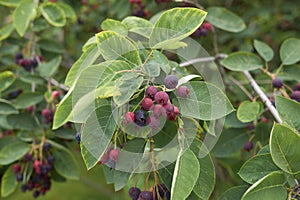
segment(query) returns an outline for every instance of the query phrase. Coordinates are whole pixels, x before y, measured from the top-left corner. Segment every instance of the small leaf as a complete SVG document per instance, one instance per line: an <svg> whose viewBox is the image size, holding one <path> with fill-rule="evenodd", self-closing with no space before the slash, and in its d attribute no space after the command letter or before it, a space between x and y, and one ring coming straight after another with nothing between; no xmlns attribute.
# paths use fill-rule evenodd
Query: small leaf
<svg viewBox="0 0 300 200"><path fill-rule="evenodd" d="M50 24L57 27L61 27L65 25L66 23L66 17L64 11L60 6L50 2L49 2L42 4L40 7L41 12L43 16L48 22Z"/></svg>
<svg viewBox="0 0 300 200"><path fill-rule="evenodd" d="M17 109L8 101L4 99L0 99L0 115L4 115L17 114L19 113Z"/></svg>
<svg viewBox="0 0 300 200"><path fill-rule="evenodd" d="M280 58L282 62L283 65L289 65L297 63L299 61L300 61L299 53L300 51L300 40L295 38L288 38L290 39L286 39L282 44L280 48Z"/></svg>
<svg viewBox="0 0 300 200"><path fill-rule="evenodd" d="M267 199L286 200L287 198L287 191L284 186L286 179L285 175L282 173L277 171L269 174L264 177L251 186L244 194L241 200L248 200Z"/></svg>
<svg viewBox="0 0 300 200"><path fill-rule="evenodd" d="M298 153L300 150L300 135L285 125L275 124L274 125L271 134L270 141L270 145L271 155L273 160L276 165L284 171L291 174L296 174L300 172L300 156L299 158Z"/></svg>
<svg viewBox="0 0 300 200"><path fill-rule="evenodd" d="M122 20L122 23L125 24L128 29L128 31L135 33L136 33L143 36L147 38L149 38L152 30L153 28L153 24L150 22L142 18L133 16L129 16Z"/></svg>
<svg viewBox="0 0 300 200"><path fill-rule="evenodd" d="M245 71L243 70L249 71L261 68L263 65L263 64L260 58L256 55L252 53L248 52L236 52L229 55L229 56L221 61L221 64L225 67L233 71Z"/></svg>
<svg viewBox="0 0 300 200"><path fill-rule="evenodd" d="M36 92L24 92L26 93L22 93L18 96L13 105L18 109L23 109L36 104L41 102L44 98L44 95L40 93Z"/></svg>
<svg viewBox="0 0 300 200"><path fill-rule="evenodd" d="M243 101L239 106L237 112L237 117L240 121L245 123L248 122L254 121L259 115L261 110L260 104L257 102L253 102L246 100L248 101Z"/></svg>
<svg viewBox="0 0 300 200"><path fill-rule="evenodd" d="M260 154L262 155L257 155L253 157L246 161L240 169L238 173L241 178L245 181L251 184L255 183L257 181L270 173L274 171L278 171L279 169L273 162L272 158L270 154Z"/></svg>
<svg viewBox="0 0 300 200"><path fill-rule="evenodd" d="M61 43L57 42L56 40L46 39L42 39L37 42L37 43L39 47L40 48L46 51L55 53L60 54L64 53L64 48Z"/></svg>
<svg viewBox="0 0 300 200"><path fill-rule="evenodd" d="M43 62L39 65L38 70L41 76L47 78L49 78L55 75L57 72L62 59L62 57L60 56L58 56L54 58L48 62L47 63Z"/></svg>
<svg viewBox="0 0 300 200"><path fill-rule="evenodd" d="M11 166L7 168L2 177L1 182L1 195L2 197L6 197L10 195L16 190L18 183L16 180L16 176L13 171L13 165L11 165Z"/></svg>
<svg viewBox="0 0 300 200"><path fill-rule="evenodd" d="M10 7L16 7L20 4L22 0L0 0L0 5L2 5Z"/></svg>
<svg viewBox="0 0 300 200"><path fill-rule="evenodd" d="M30 146L26 143L18 141L17 141L4 146L0 151L0 165L6 165L10 164L24 156L25 154L29 152L30 148Z"/></svg>
<svg viewBox="0 0 300 200"><path fill-rule="evenodd" d="M1 72L0 75L0 83L1 87L0 88L0 92L4 91L5 90L10 86L12 85L16 78L14 74L15 73L13 73L9 71L3 71L5 72Z"/></svg>
<svg viewBox="0 0 300 200"><path fill-rule="evenodd" d="M125 36L129 33L128 32L126 25L125 25L121 22L117 20L111 19L108 19L104 20L101 24L101 29L105 31L113 31Z"/></svg>
<svg viewBox="0 0 300 200"><path fill-rule="evenodd" d="M12 23L10 23L4 26L0 29L0 41L4 40L4 39L8 38L14 29L14 27Z"/></svg>
<svg viewBox="0 0 300 200"><path fill-rule="evenodd" d="M242 18L241 18L234 13L223 7L210 7L206 9L208 13L206 20L215 26L226 31L232 32L237 33L235 32L240 32L246 28L246 26Z"/></svg>
<svg viewBox="0 0 300 200"><path fill-rule="evenodd" d="M74 21L76 20L76 14L73 8L69 5L65 3L61 2L56 2L57 5L63 10L66 17L67 18L69 18Z"/></svg>
<svg viewBox="0 0 300 200"><path fill-rule="evenodd" d="M257 51L262 58L267 62L271 61L274 56L274 53L271 47L267 44L263 42L258 40L254 40L254 46Z"/></svg>
<svg viewBox="0 0 300 200"><path fill-rule="evenodd" d="M178 159L177 159L173 175L172 185L171 192L171 200L182 200L187 198L192 191L194 186L195 185L199 175L200 171L200 165L197 158L191 150L187 149L182 155L179 155Z"/></svg>
<svg viewBox="0 0 300 200"><path fill-rule="evenodd" d="M236 200L241 199L243 195L246 191L248 188L248 186L242 185L240 186L236 186L229 189L222 194L221 195L218 199L219 200Z"/></svg>
<svg viewBox="0 0 300 200"><path fill-rule="evenodd" d="M33 1L29 0L23 0L14 11L13 14L13 22L14 26L21 37L24 35L28 27L31 20L35 18L36 14L36 5Z"/></svg>
<svg viewBox="0 0 300 200"><path fill-rule="evenodd" d="M38 126L35 118L30 114L26 112L22 112L24 113L14 114L7 116L7 120L8 124L14 128L14 129L27 130L32 130L37 128Z"/></svg>

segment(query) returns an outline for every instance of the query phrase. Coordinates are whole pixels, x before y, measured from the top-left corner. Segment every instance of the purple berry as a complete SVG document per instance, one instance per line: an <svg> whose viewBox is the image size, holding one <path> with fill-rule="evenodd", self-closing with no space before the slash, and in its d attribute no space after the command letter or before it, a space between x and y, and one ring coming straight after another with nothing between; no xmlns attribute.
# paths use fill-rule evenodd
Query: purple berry
<svg viewBox="0 0 300 200"><path fill-rule="evenodd" d="M13 167L13 171L15 174L21 171L21 167L20 164L15 164Z"/></svg>
<svg viewBox="0 0 300 200"><path fill-rule="evenodd" d="M162 116L166 116L166 111L164 107L162 105L158 104L156 105L152 108L153 117L154 115L157 119L158 118Z"/></svg>
<svg viewBox="0 0 300 200"><path fill-rule="evenodd" d="M170 101L169 101L162 107L164 107L167 113L173 112L174 111L174 107Z"/></svg>
<svg viewBox="0 0 300 200"><path fill-rule="evenodd" d="M29 162L33 160L33 158L31 154L25 154L23 158L23 162Z"/></svg>
<svg viewBox="0 0 300 200"><path fill-rule="evenodd" d="M300 91L300 83L297 83L295 87L295 91L296 90Z"/></svg>
<svg viewBox="0 0 300 200"><path fill-rule="evenodd" d="M281 88L283 85L283 81L281 79L277 78L275 78L272 82L273 87L276 88Z"/></svg>
<svg viewBox="0 0 300 200"><path fill-rule="evenodd" d="M165 88L172 89L173 89L177 86L178 82L178 78L174 75L170 75L166 76L164 80L164 85L167 87Z"/></svg>
<svg viewBox="0 0 300 200"><path fill-rule="evenodd" d="M77 132L75 136L75 138L78 143L78 145L81 141L81 132Z"/></svg>
<svg viewBox="0 0 300 200"><path fill-rule="evenodd" d="M135 119L135 114L132 112L127 112L125 115L125 124L133 123Z"/></svg>
<svg viewBox="0 0 300 200"><path fill-rule="evenodd" d="M147 111L149 111L153 105L153 102L151 98L145 97L147 98L144 98L141 104L142 108Z"/></svg>
<svg viewBox="0 0 300 200"><path fill-rule="evenodd" d="M171 194L168 190L166 193L166 200L170 200L171 198Z"/></svg>
<svg viewBox="0 0 300 200"><path fill-rule="evenodd" d="M135 113L135 123L140 126L145 126L146 124L146 115L144 111L142 110L137 110Z"/></svg>
<svg viewBox="0 0 300 200"><path fill-rule="evenodd" d="M53 155L49 155L47 158L48 163L50 164L54 164L55 158Z"/></svg>
<svg viewBox="0 0 300 200"><path fill-rule="evenodd" d="M253 143L251 141L247 141L244 145L244 150L248 151L249 153L253 148Z"/></svg>
<svg viewBox="0 0 300 200"><path fill-rule="evenodd" d="M40 195L40 191L39 190L35 190L33 193L33 197L36 198Z"/></svg>
<svg viewBox="0 0 300 200"><path fill-rule="evenodd" d="M158 91L156 87L154 86L150 86L146 89L145 93L145 97L146 96L152 99L153 101L155 96L155 95Z"/></svg>
<svg viewBox="0 0 300 200"><path fill-rule="evenodd" d="M23 180L23 173L19 172L16 174L16 179L19 183L20 182Z"/></svg>
<svg viewBox="0 0 300 200"><path fill-rule="evenodd" d="M26 191L28 188L29 187L25 184L21 186L21 190L22 192L26 192Z"/></svg>
<svg viewBox="0 0 300 200"><path fill-rule="evenodd" d="M129 193L129 195L132 200L138 200L138 198L141 192L139 188L135 187L131 187L129 190L128 195Z"/></svg>
<svg viewBox="0 0 300 200"><path fill-rule="evenodd" d="M153 197L152 192L148 191L142 191L139 196L139 200L153 200Z"/></svg>
<svg viewBox="0 0 300 200"><path fill-rule="evenodd" d="M43 150L45 151L49 151L52 146L50 143L46 142L45 142L43 146Z"/></svg>
<svg viewBox="0 0 300 200"><path fill-rule="evenodd" d="M169 98L168 94L166 92L162 91L158 92L157 92L155 96L155 102L159 104L164 105L168 102Z"/></svg>
<svg viewBox="0 0 300 200"><path fill-rule="evenodd" d="M177 96L182 97L180 98L184 98L188 97L188 96L190 92L189 88L185 86L180 86L177 90L176 92Z"/></svg>
<svg viewBox="0 0 300 200"><path fill-rule="evenodd" d="M300 102L300 91L293 91L291 95L291 99L293 99L297 101L298 102Z"/></svg>

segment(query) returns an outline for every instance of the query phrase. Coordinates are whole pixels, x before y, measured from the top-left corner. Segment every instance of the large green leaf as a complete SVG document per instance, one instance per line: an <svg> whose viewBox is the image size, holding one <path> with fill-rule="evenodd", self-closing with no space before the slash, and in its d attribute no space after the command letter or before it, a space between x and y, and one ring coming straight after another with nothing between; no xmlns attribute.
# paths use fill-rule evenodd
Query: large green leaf
<svg viewBox="0 0 300 200"><path fill-rule="evenodd" d="M8 23L10 24L7 24L0 29L0 41L4 40L4 39L8 38L14 29L14 27L12 23Z"/></svg>
<svg viewBox="0 0 300 200"><path fill-rule="evenodd" d="M0 151L0 165L6 165L10 164L24 156L25 154L29 152L31 146L26 143L18 141L17 141L4 146Z"/></svg>
<svg viewBox="0 0 300 200"><path fill-rule="evenodd" d="M254 46L257 51L262 58L267 62L269 62L274 57L274 53L271 47L267 44L263 42L258 40L254 40Z"/></svg>
<svg viewBox="0 0 300 200"><path fill-rule="evenodd" d="M48 22L50 24L57 27L61 27L65 25L66 23L66 18L64 10L58 5L55 4L50 2L49 2L42 4L40 7L41 12L43 16Z"/></svg>
<svg viewBox="0 0 300 200"><path fill-rule="evenodd" d="M206 9L208 13L206 20L210 22L213 25L217 27L226 31L233 32L239 32L245 29L247 27L246 26L242 18L241 18L232 12L227 9L223 7L210 7Z"/></svg>
<svg viewBox="0 0 300 200"><path fill-rule="evenodd" d="M16 7L20 4L22 0L0 0L0 5L2 5L10 7Z"/></svg>
<svg viewBox="0 0 300 200"><path fill-rule="evenodd" d="M41 102L44 98L44 95L42 93L34 92L24 92L26 93L21 93L17 98L15 102L12 104L18 109L23 109L36 104Z"/></svg>
<svg viewBox="0 0 300 200"><path fill-rule="evenodd" d="M140 66L141 64L141 60L137 49L135 45L129 40L123 36L115 32L111 31L103 31L97 34L96 35L96 40L98 47L99 50L104 58L104 59L109 60L121 60L125 61L134 65Z"/></svg>
<svg viewBox="0 0 300 200"><path fill-rule="evenodd" d="M234 109L225 94L218 88L212 84L201 81L192 81L184 85L186 85L190 90L189 97L183 98L177 97L177 99L174 99L174 104L179 107L180 113L184 116L194 117L195 118L205 120L211 120L221 118L234 111Z"/></svg>
<svg viewBox="0 0 300 200"><path fill-rule="evenodd" d="M51 128L55 129L59 128L61 126L71 119L71 113L73 105L73 101L72 99L73 95L72 90L69 90L68 92L57 106L53 121L53 127Z"/></svg>
<svg viewBox="0 0 300 200"><path fill-rule="evenodd" d="M150 36L149 42L151 49L168 49L168 47L173 45L183 39L187 37L191 34L201 25L205 18L207 13L199 9L193 8L173 8L163 13L156 22L153 30Z"/></svg>
<svg viewBox="0 0 300 200"><path fill-rule="evenodd" d="M60 56L58 56L54 58L53 59L46 63L47 62L44 62L39 65L38 70L41 76L47 78L53 77L57 72L62 59L62 57Z"/></svg>
<svg viewBox="0 0 300 200"><path fill-rule="evenodd" d="M245 71L243 70L249 71L261 68L263 65L263 64L260 58L256 55L252 53L248 52L236 52L229 55L229 56L221 61L221 64L225 67L231 70L236 71Z"/></svg>
<svg viewBox="0 0 300 200"><path fill-rule="evenodd" d="M245 123L253 121L259 116L261 109L260 104L257 102L253 102L246 100L248 101L243 101L239 106L237 112L237 117L240 121Z"/></svg>
<svg viewBox="0 0 300 200"><path fill-rule="evenodd" d="M194 186L196 183L199 176L200 170L200 165L197 158L193 152L191 150L187 149L182 155L179 155L178 159L177 159L173 175L172 185L171 192L171 200L182 200L188 197L192 191Z"/></svg>
<svg viewBox="0 0 300 200"><path fill-rule="evenodd" d="M248 188L248 186L242 185L240 186L236 186L231 188L227 190L222 194L220 196L218 199L219 200L240 200Z"/></svg>
<svg viewBox="0 0 300 200"><path fill-rule="evenodd" d="M25 33L28 27L31 20L35 18L36 14L36 4L31 0L23 0L14 11L13 14L13 24L20 36L23 36Z"/></svg>
<svg viewBox="0 0 300 200"><path fill-rule="evenodd" d="M125 25L121 22L117 20L111 19L108 19L104 20L101 24L101 29L105 31L113 31L125 36L129 33L128 32L126 25Z"/></svg>
<svg viewBox="0 0 300 200"><path fill-rule="evenodd" d="M272 172L261 179L251 186L244 194L241 200L252 200L263 199L270 200L274 199L279 200L286 200L287 198L287 191L284 186L285 182L286 182L286 178L284 174L280 172Z"/></svg>
<svg viewBox="0 0 300 200"><path fill-rule="evenodd" d="M8 101L4 99L0 99L0 115L4 115L17 114L19 113L17 109Z"/></svg>
<svg viewBox="0 0 300 200"><path fill-rule="evenodd" d="M147 38L149 38L152 30L153 28L153 24L147 20L142 18L133 16L129 16L122 20L122 23L125 24L128 29L128 31L135 33L136 33L143 36Z"/></svg>
<svg viewBox="0 0 300 200"><path fill-rule="evenodd" d="M85 125L82 131L81 138L81 152L86 165L87 169L90 169L97 164L97 162L102 156L105 152L110 143L112 137L115 129L116 123L113 116L112 105L111 107L110 101L106 100L102 100L102 102L98 108L93 112L92 112L87 120Z"/></svg>
<svg viewBox="0 0 300 200"><path fill-rule="evenodd" d="M253 184L254 183L268 174L274 171L278 171L279 169L273 162L271 155L269 153L267 154L263 154L253 157L246 161L240 169L238 173L241 178L245 181L251 184Z"/></svg>
<svg viewBox="0 0 300 200"><path fill-rule="evenodd" d="M284 122L284 123L288 125L292 128L296 130L300 133L300 104L297 102L290 99L286 98L282 96L276 96L276 101L275 99L276 104L276 108L278 111L280 116Z"/></svg>
<svg viewBox="0 0 300 200"><path fill-rule="evenodd" d="M286 40L282 43L282 44L280 48L280 58L282 62L283 65L289 65L297 63L299 61L300 61L299 53L300 51L300 40L295 38L290 38Z"/></svg>
<svg viewBox="0 0 300 200"><path fill-rule="evenodd" d="M300 135L291 129L287 126L286 125L274 124L271 134L270 143L271 156L275 164L284 171L291 174L296 174L300 172L300 158L298 154L300 150Z"/></svg>
<svg viewBox="0 0 300 200"><path fill-rule="evenodd" d="M13 73L9 71L3 71L5 72L1 72L0 75L0 83L1 87L0 88L0 92L4 91L5 90L10 86L12 85L16 78L14 74L15 73Z"/></svg>
<svg viewBox="0 0 300 200"><path fill-rule="evenodd" d="M37 128L38 127L36 119L29 113L25 112L22 113L9 115L7 116L7 120L8 124L14 128L14 129L27 130L33 130Z"/></svg>
<svg viewBox="0 0 300 200"><path fill-rule="evenodd" d="M16 180L16 176L13 171L13 165L11 165L11 166L7 168L2 177L1 182L1 195L2 197L6 197L10 195L16 190L18 183Z"/></svg>
<svg viewBox="0 0 300 200"><path fill-rule="evenodd" d="M49 39L40 39L37 43L37 44L41 49L46 51L55 53L60 54L64 53L64 48L61 43L60 44L57 40Z"/></svg>

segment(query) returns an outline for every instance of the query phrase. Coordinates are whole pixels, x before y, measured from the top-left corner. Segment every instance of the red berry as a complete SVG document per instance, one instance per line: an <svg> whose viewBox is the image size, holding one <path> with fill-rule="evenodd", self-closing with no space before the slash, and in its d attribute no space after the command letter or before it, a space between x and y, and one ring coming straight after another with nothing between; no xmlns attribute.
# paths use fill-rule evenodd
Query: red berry
<svg viewBox="0 0 300 200"><path fill-rule="evenodd" d="M88 0L82 0L82 4L85 5L87 5L88 4Z"/></svg>
<svg viewBox="0 0 300 200"><path fill-rule="evenodd" d="M179 114L179 110L178 107L174 106L174 113L178 115Z"/></svg>
<svg viewBox="0 0 300 200"><path fill-rule="evenodd" d="M178 78L174 75L170 75L166 76L164 80L164 85L167 87L165 88L172 89L173 89L177 86L178 82Z"/></svg>
<svg viewBox="0 0 300 200"><path fill-rule="evenodd" d="M60 92L55 90L55 91L52 92L52 97L53 99L57 99L60 95Z"/></svg>
<svg viewBox="0 0 300 200"><path fill-rule="evenodd" d="M283 85L283 81L281 79L277 78L275 78L272 82L273 87L276 88L281 88Z"/></svg>
<svg viewBox="0 0 300 200"><path fill-rule="evenodd" d="M169 101L162 107L164 107L167 113L172 112L174 111L174 107L170 101Z"/></svg>
<svg viewBox="0 0 300 200"><path fill-rule="evenodd" d="M51 111L48 109L46 108L42 110L42 116L46 118L47 117L51 116Z"/></svg>
<svg viewBox="0 0 300 200"><path fill-rule="evenodd" d="M269 119L263 116L261 117L261 121L267 124L269 120Z"/></svg>
<svg viewBox="0 0 300 200"><path fill-rule="evenodd" d="M209 31L211 30L211 24L208 22L206 22L202 24L203 28L204 28Z"/></svg>
<svg viewBox="0 0 300 200"><path fill-rule="evenodd" d="M15 174L21 171L21 167L20 164L15 164L13 167L13 171Z"/></svg>
<svg viewBox="0 0 300 200"><path fill-rule="evenodd" d="M177 90L176 94L178 94L176 95L182 98L185 98L189 96L190 91L188 87L184 86L180 86Z"/></svg>
<svg viewBox="0 0 300 200"><path fill-rule="evenodd" d="M155 102L159 104L164 105L168 102L169 98L168 94L166 92L162 91L158 92L157 92L155 96Z"/></svg>
<svg viewBox="0 0 300 200"><path fill-rule="evenodd" d="M244 150L248 151L249 153L253 148L253 143L251 141L247 141L244 145Z"/></svg>
<svg viewBox="0 0 300 200"><path fill-rule="evenodd" d="M299 90L300 92L300 83L297 83L295 87L295 90Z"/></svg>
<svg viewBox="0 0 300 200"><path fill-rule="evenodd" d="M119 149L112 149L109 153L109 158L115 162L117 162L120 151Z"/></svg>
<svg viewBox="0 0 300 200"><path fill-rule="evenodd" d="M291 95L291 98L297 101L298 102L300 102L300 91L293 91Z"/></svg>
<svg viewBox="0 0 300 200"><path fill-rule="evenodd" d="M144 98L141 104L142 108L145 110L149 111L153 105L153 102L151 98L145 97L147 98Z"/></svg>
<svg viewBox="0 0 300 200"><path fill-rule="evenodd" d="M13 133L13 131L11 130L6 130L5 133L7 135L12 135Z"/></svg>
<svg viewBox="0 0 300 200"><path fill-rule="evenodd" d="M155 95L158 91L156 87L154 86L150 86L146 89L145 93L145 97L146 96L154 100Z"/></svg>
<svg viewBox="0 0 300 200"><path fill-rule="evenodd" d="M38 160L35 160L33 166L34 169L37 174L40 174L41 173L40 166L42 166L42 162Z"/></svg>
<svg viewBox="0 0 300 200"><path fill-rule="evenodd" d="M34 110L34 106L30 106L26 108L26 111L30 113L32 113Z"/></svg>
<svg viewBox="0 0 300 200"><path fill-rule="evenodd" d="M125 115L125 124L133 123L135 119L135 114L132 112L127 112Z"/></svg>

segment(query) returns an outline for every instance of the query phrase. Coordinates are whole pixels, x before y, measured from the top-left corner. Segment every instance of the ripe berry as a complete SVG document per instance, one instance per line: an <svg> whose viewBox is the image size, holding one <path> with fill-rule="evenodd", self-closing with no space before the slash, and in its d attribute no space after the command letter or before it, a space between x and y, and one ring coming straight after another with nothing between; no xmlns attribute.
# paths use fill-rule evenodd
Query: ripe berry
<svg viewBox="0 0 300 200"><path fill-rule="evenodd" d="M189 96L190 91L188 87L184 86L180 86L177 90L176 92L177 96L182 97L180 98L185 98Z"/></svg>
<svg viewBox="0 0 300 200"><path fill-rule="evenodd" d="M25 184L21 186L21 190L22 192L26 192L26 191L28 188L29 187Z"/></svg>
<svg viewBox="0 0 300 200"><path fill-rule="evenodd" d="M164 107L167 113L173 112L174 111L174 107L170 101L169 101L162 107Z"/></svg>
<svg viewBox="0 0 300 200"><path fill-rule="evenodd" d="M13 133L13 131L11 130L6 130L5 133L7 135L12 135Z"/></svg>
<svg viewBox="0 0 300 200"><path fill-rule="evenodd" d="M164 107L162 105L158 104L156 105L152 108L153 117L154 115L157 119L158 118L162 116L166 116L166 111Z"/></svg>
<svg viewBox="0 0 300 200"><path fill-rule="evenodd" d="M54 164L55 158L53 155L49 155L47 158L48 163L50 164Z"/></svg>
<svg viewBox="0 0 300 200"><path fill-rule="evenodd" d="M172 89L173 89L177 86L178 82L178 78L174 75L170 75L166 76L164 80L164 85L167 87L165 88Z"/></svg>
<svg viewBox="0 0 300 200"><path fill-rule="evenodd" d="M18 97L23 91L24 90L20 89L19 90L9 93L8 96L9 99L14 99Z"/></svg>
<svg viewBox="0 0 300 200"><path fill-rule="evenodd" d="M244 145L244 150L248 151L249 153L251 151L253 147L253 143L251 141L247 141Z"/></svg>
<svg viewBox="0 0 300 200"><path fill-rule="evenodd" d="M169 98L168 94L166 92L162 91L158 92L157 92L155 96L155 102L159 104L164 105L168 102Z"/></svg>
<svg viewBox="0 0 300 200"><path fill-rule="evenodd" d="M155 96L155 95L158 91L156 87L154 86L150 86L146 89L145 93L145 97L146 96L152 99L153 101Z"/></svg>
<svg viewBox="0 0 300 200"><path fill-rule="evenodd" d="M273 87L276 88L281 88L283 85L283 81L281 79L277 78L275 78L272 82Z"/></svg>
<svg viewBox="0 0 300 200"><path fill-rule="evenodd" d="M298 102L300 102L300 91L293 91L291 95L291 98L297 101Z"/></svg>
<svg viewBox="0 0 300 200"><path fill-rule="evenodd" d="M23 59L23 57L22 53L16 53L15 56L15 60L16 64L18 64L20 59Z"/></svg>
<svg viewBox="0 0 300 200"><path fill-rule="evenodd" d="M140 126L145 126L146 122L146 116L144 111L142 110L137 110L135 113L135 123Z"/></svg>
<svg viewBox="0 0 300 200"><path fill-rule="evenodd" d="M104 164L108 162L110 157L109 156L109 152L105 152L98 163L99 164Z"/></svg>
<svg viewBox="0 0 300 200"><path fill-rule="evenodd" d="M57 99L60 95L60 92L56 90L52 92L52 97L53 99Z"/></svg>
<svg viewBox="0 0 300 200"><path fill-rule="evenodd" d="M33 158L31 154L25 154L23 158L23 162L28 162L32 161Z"/></svg>
<svg viewBox="0 0 300 200"><path fill-rule="evenodd" d="M153 102L151 98L145 97L147 98L144 98L141 104L142 108L145 110L149 111L153 105Z"/></svg>
<svg viewBox="0 0 300 200"><path fill-rule="evenodd" d="M295 91L296 90L300 91L300 83L297 83L295 87Z"/></svg>
<svg viewBox="0 0 300 200"><path fill-rule="evenodd" d="M47 108L46 108L42 110L42 116L45 118L49 117L50 115L51 117L51 111Z"/></svg>
<svg viewBox="0 0 300 200"><path fill-rule="evenodd" d="M35 190L33 193L33 197L36 198L40 195L40 191L39 190Z"/></svg>
<svg viewBox="0 0 300 200"><path fill-rule="evenodd" d="M20 164L15 164L13 167L13 171L15 174L21 171L21 167Z"/></svg>
<svg viewBox="0 0 300 200"><path fill-rule="evenodd" d="M40 174L41 172L40 167L42 166L42 162L38 160L35 160L33 166L34 169L37 174Z"/></svg>
<svg viewBox="0 0 300 200"><path fill-rule="evenodd" d="M153 200L152 192L148 191L142 191L139 196L139 200Z"/></svg>
<svg viewBox="0 0 300 200"><path fill-rule="evenodd" d="M16 174L16 179L19 183L20 182L23 180L23 173L19 172Z"/></svg>
<svg viewBox="0 0 300 200"><path fill-rule="evenodd" d="M135 119L135 114L132 112L127 112L125 115L125 124L133 123Z"/></svg>
<svg viewBox="0 0 300 200"><path fill-rule="evenodd" d="M141 192L139 188L135 187L131 187L129 190L128 195L129 193L129 195L132 200L138 200L138 198Z"/></svg>
<svg viewBox="0 0 300 200"><path fill-rule="evenodd" d="M166 186L164 185L166 184L159 184L155 186L154 195L154 199L163 199L167 191L168 191ZM157 191L159 195L161 197L159 198L157 197Z"/></svg>
<svg viewBox="0 0 300 200"><path fill-rule="evenodd" d="M119 149L112 149L109 153L109 158L112 160L116 163L117 162L120 151Z"/></svg>
<svg viewBox="0 0 300 200"><path fill-rule="evenodd" d="M75 136L75 138L78 143L79 144L81 140L81 132L77 132Z"/></svg>
<svg viewBox="0 0 300 200"><path fill-rule="evenodd" d="M210 31L211 29L211 24L208 22L206 22L202 24L202 27L207 30Z"/></svg>
<svg viewBox="0 0 300 200"><path fill-rule="evenodd" d="M34 110L34 106L30 106L26 108L26 111L30 113L32 113Z"/></svg>
<svg viewBox="0 0 300 200"><path fill-rule="evenodd" d="M45 142L43 146L43 150L46 151L50 150L50 149L52 146L50 143L46 142Z"/></svg>

